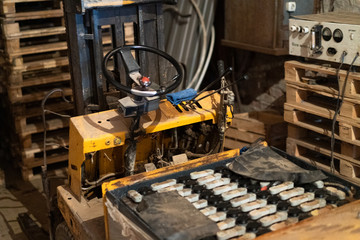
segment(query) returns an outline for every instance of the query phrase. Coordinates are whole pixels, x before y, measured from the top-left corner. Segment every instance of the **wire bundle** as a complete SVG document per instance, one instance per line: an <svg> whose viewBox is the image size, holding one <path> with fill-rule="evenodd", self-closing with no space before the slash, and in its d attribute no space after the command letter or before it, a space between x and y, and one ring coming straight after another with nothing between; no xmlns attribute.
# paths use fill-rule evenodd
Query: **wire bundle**
<svg viewBox="0 0 360 240"><path fill-rule="evenodd" d="M359 55L359 53L357 53L351 63L346 75L342 88L341 89L339 84L339 88L337 100L337 103L334 115L332 121L331 143L331 162L330 169L333 174L335 172L334 157L335 134L335 126L337 118L337 116L339 113L342 106L343 101L345 93L346 86L349 74L352 69L355 62ZM342 57L341 55L340 65L337 70L337 75L336 73L338 84L339 82L339 72L344 62L344 59L346 55L346 52L343 52ZM340 90L341 92L341 97L340 94Z"/></svg>

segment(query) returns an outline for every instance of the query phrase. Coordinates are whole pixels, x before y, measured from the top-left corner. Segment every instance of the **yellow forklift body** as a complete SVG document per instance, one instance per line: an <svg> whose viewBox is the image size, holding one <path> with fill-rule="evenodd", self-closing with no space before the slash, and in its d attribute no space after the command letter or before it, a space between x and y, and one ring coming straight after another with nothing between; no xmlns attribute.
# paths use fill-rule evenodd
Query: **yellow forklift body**
<svg viewBox="0 0 360 240"><path fill-rule="evenodd" d="M107 164L102 173L113 172L116 164L123 164L117 159L111 159L116 157L120 158L123 157L125 142L128 136L131 123L131 119L122 117L118 110L107 111L71 118L70 123L69 158L69 182L70 188L76 198L81 202L81 192L82 166L86 158L87 154L94 154L99 151L104 151L106 156L112 156L107 160L101 160L100 164ZM189 107L187 112L184 108L181 113L169 102L166 99L161 101L158 109L142 116L140 122L140 128L145 134L149 134L163 131L179 127L207 121L211 121L213 125L217 123L217 112L220 111L220 95L216 93L199 101L202 108L197 107L193 109ZM138 144L137 149L138 154L145 162L144 155L151 141L147 140L144 144ZM90 166L85 166L85 171L91 171ZM210 93L205 91L199 98ZM228 108L228 116L231 116L230 109ZM113 154L113 150L118 152Z"/></svg>

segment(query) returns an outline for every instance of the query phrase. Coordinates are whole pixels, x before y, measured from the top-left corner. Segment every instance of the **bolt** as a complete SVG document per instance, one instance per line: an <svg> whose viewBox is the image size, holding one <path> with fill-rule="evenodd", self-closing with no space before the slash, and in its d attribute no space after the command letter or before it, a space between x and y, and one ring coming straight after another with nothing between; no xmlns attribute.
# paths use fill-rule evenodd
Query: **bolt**
<svg viewBox="0 0 360 240"><path fill-rule="evenodd" d="M357 219L360 219L360 211L358 211L357 215Z"/></svg>
<svg viewBox="0 0 360 240"><path fill-rule="evenodd" d="M106 140L108 141L105 141L105 145L110 145L110 140Z"/></svg>
<svg viewBox="0 0 360 240"><path fill-rule="evenodd" d="M117 137L114 139L114 145L118 145L121 144L121 138Z"/></svg>

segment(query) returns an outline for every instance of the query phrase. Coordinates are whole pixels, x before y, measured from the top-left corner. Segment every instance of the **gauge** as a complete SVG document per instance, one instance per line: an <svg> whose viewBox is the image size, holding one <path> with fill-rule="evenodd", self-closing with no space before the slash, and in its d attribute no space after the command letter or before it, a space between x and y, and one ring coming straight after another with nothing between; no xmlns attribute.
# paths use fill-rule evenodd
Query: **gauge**
<svg viewBox="0 0 360 240"><path fill-rule="evenodd" d="M335 42L340 43L343 39L343 34L341 30L339 29L335 29L333 35Z"/></svg>
<svg viewBox="0 0 360 240"><path fill-rule="evenodd" d="M329 41L331 39L332 35L332 34L331 30L327 27L323 29L322 34L323 38L325 41Z"/></svg>

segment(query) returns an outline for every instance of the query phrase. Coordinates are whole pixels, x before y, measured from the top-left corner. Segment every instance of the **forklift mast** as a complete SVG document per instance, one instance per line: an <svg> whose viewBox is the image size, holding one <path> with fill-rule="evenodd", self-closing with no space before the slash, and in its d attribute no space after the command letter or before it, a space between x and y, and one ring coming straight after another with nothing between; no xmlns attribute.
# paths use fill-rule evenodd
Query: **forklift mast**
<svg viewBox="0 0 360 240"><path fill-rule="evenodd" d="M64 2L70 65L76 113L78 115L82 115L90 113L94 111L102 111L111 108L111 104L117 101L123 95L106 83L101 67L103 57L109 50L126 45L132 44L149 46L163 51L165 46L164 39L164 26L162 10L163 4L175 4L177 0L137 0L129 1L107 0L102 1L92 0L65 0ZM167 79L166 74L166 61L150 53L144 52L140 52L136 57L143 72L152 77L152 82L160 84ZM124 85L130 85L130 82L126 75L125 69L120 56L114 56L113 70L119 81ZM128 42L125 36L130 34L134 35L132 41Z"/></svg>

